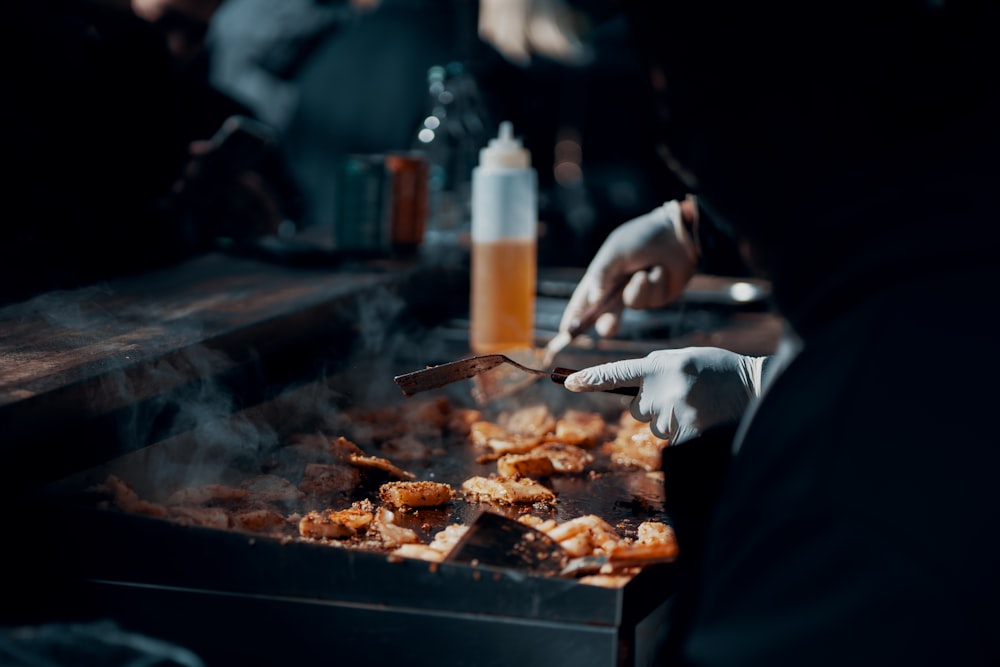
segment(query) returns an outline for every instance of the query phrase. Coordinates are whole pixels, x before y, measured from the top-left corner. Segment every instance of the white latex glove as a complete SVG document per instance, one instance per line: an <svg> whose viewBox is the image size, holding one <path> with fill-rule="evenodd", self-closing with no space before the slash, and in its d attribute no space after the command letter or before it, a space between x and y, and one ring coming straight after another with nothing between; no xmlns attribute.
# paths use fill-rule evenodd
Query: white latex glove
<svg viewBox="0 0 1000 667"><path fill-rule="evenodd" d="M649 213L633 219L614 229L598 250L572 295L560 323L560 332L568 332L577 327L591 307L603 303L594 326L600 336L610 336L617 332L623 308L644 309L661 307L677 299L697 269L697 253L694 241L686 231L682 221L679 201L670 201Z"/></svg>
<svg viewBox="0 0 1000 667"><path fill-rule="evenodd" d="M572 8L563 0L479 0L478 34L480 38L491 45L510 62L523 67L529 65L532 53L538 53L567 64L583 64L590 59L591 53L587 46L581 42L574 24Z"/></svg>
<svg viewBox="0 0 1000 667"><path fill-rule="evenodd" d="M573 391L595 391L628 386L639 387L639 392L630 404L630 412L635 419L649 424L653 435L669 440L671 445L686 441L714 426L739 421L752 400L761 393L763 357L751 357L716 347L691 347L653 352L643 358L618 361L579 370L566 378L565 387Z"/></svg>

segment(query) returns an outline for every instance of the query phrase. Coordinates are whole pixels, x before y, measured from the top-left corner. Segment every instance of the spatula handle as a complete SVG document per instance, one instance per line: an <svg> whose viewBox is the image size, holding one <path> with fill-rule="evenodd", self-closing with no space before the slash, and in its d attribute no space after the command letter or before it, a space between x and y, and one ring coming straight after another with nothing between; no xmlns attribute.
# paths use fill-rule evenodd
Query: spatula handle
<svg viewBox="0 0 1000 667"><path fill-rule="evenodd" d="M557 367L550 374L552 381L559 384L564 384L567 377L577 370L567 368ZM637 396L639 389L638 387L617 387L603 390L606 393L612 393L630 396Z"/></svg>

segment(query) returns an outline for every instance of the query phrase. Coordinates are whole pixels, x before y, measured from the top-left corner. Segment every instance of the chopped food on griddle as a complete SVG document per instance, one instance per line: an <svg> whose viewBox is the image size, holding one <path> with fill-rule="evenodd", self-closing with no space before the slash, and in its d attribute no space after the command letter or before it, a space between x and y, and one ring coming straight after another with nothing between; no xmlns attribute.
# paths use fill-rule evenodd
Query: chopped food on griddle
<svg viewBox="0 0 1000 667"><path fill-rule="evenodd" d="M593 585L618 586L641 568L640 560L653 556L667 559L678 550L671 526L657 520L625 521L616 527L595 512L567 517L558 489L571 489L567 505L581 509L579 494L613 470L658 471L664 441L656 438L626 410L610 421L597 412L569 409L557 414L543 404L488 414L483 410L454 407L446 400L436 399L370 410L347 410L327 422L343 429L340 436L318 431L290 434L244 470L227 469L225 482L181 485L142 496L122 478L112 473L95 490L121 511L149 516L189 526L240 531L282 539L291 539L440 563L469 528L461 522L462 507L487 506L542 531L575 557L615 554L619 562L602 565L600 573L568 574ZM462 449L462 466L451 471L447 479L434 479ZM144 480L144 490L156 486ZM644 515L657 510L646 506Z"/></svg>

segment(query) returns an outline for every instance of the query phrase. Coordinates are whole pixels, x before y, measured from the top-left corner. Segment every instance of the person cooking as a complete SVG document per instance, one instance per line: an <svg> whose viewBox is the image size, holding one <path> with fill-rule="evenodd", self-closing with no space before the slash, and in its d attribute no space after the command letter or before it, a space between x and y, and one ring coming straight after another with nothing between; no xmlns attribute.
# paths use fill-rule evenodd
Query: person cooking
<svg viewBox="0 0 1000 667"><path fill-rule="evenodd" d="M788 324L788 337L773 358L751 358L718 348L672 349L579 370L565 381L574 392L638 386L631 413L671 440L662 457L666 497L679 541L681 573L659 659L670 665L994 665L1000 663L1000 537L1000 492L994 478L1000 462L992 380L1000 375L993 323L1000 262L998 145L997 6L980 0L791 3L696 2L622 4L664 103L665 146L695 197L667 205L614 231L594 257L563 316L562 330L625 276L632 279L621 292L623 305L640 308L663 304L678 295L698 264L697 226L707 219L729 232L755 274L770 280L774 306ZM613 334L619 305L598 321L598 333Z"/></svg>

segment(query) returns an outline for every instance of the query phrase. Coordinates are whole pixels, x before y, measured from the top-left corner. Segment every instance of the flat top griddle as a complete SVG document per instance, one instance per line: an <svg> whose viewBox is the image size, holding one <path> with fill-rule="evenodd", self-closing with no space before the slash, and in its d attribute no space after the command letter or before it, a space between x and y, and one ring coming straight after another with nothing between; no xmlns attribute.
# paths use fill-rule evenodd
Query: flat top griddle
<svg viewBox="0 0 1000 667"><path fill-rule="evenodd" d="M454 563L435 563L398 558L343 542L310 540L286 534L281 537L196 526L122 512L89 490L112 473L132 484L140 496L154 501L181 486L213 482L232 482L259 471L259 461L296 432L317 430L336 437L335 425L344 423L338 412L373 399L355 392L345 407L339 387L356 387L357 377L393 377L374 373L370 365L357 365L351 373L303 387L216 424L150 446L42 488L37 497L64 530L57 535L41 535L59 545L72 542L75 554L69 567L79 578L315 599L522 618L616 625L623 615L661 603L671 592L672 565L649 566L621 588L607 588L521 571ZM459 496L445 507L397 513L397 523L414 530L427 542L447 524L468 524L483 508L515 516L526 512L561 522L586 514L596 514L618 528L622 535L633 536L642 520L670 521L663 508L661 476L640 469L616 467L595 448L594 474L553 478L549 482L559 498L553 506L505 506L470 502ZM435 454L419 461L394 461L419 479L447 482L458 488L466 478L496 470L495 462L477 461L483 451L460 439L447 438L434 445ZM568 407L596 410L616 421L628 400L621 396L573 394L559 386L539 382L516 398L523 402L545 400L556 415ZM464 390L458 386L448 399L461 405ZM368 455L383 456L379 448L362 444ZM340 398L322 406L318 396ZM395 388L385 395L402 404ZM640 600L626 605L628 597Z"/></svg>

